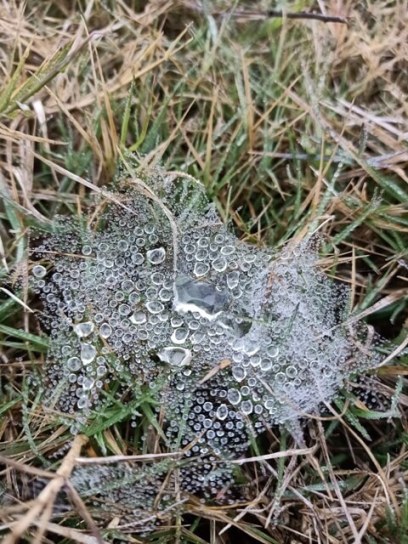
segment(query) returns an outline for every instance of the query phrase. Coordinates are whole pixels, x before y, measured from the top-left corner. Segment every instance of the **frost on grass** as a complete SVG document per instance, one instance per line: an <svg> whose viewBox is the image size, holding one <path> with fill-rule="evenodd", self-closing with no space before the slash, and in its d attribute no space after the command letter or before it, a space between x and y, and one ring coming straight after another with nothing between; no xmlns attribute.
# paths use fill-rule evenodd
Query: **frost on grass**
<svg viewBox="0 0 408 544"><path fill-rule="evenodd" d="M243 455L250 439L272 425L284 425L299 436L299 422L310 414L317 414L332 400L352 373L375 366L377 362L363 325L347 325L348 290L327 278L317 267L316 243L308 241L290 245L275 253L239 241L221 221L198 182L188 179L175 179L158 172L143 184L118 186L111 198L102 198L88 218L57 220L53 236L40 236L32 249L32 285L44 303L44 321L51 339L43 381L44 404L60 412L75 434L112 404L125 406L135 428L138 423L138 406L148 398L163 420L165 446L174 452L185 448L192 461L181 468L180 490L213 497L233 479L227 461ZM219 459L224 464L214 468Z"/></svg>

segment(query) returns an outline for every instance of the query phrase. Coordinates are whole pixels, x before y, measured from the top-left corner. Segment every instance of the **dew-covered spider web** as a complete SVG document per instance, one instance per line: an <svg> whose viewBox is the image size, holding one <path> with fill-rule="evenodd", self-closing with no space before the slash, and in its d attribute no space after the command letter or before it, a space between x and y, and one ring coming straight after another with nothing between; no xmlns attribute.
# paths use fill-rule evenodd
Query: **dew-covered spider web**
<svg viewBox="0 0 408 544"><path fill-rule="evenodd" d="M348 321L348 290L323 274L318 267L317 241L290 243L278 252L241 242L221 220L198 181L157 171L142 183L129 181L102 196L86 218L56 218L53 235L36 234L32 247L32 286L43 302L43 322L50 334L50 345L41 384L44 405L58 412L74 434L83 431L108 405L125 405L132 428L137 428L140 415L139 399L149 400L163 428L162 445L167 451L184 451L184 463L179 468L180 491L214 499L234 481L230 461L244 456L250 439L273 425L287 426L301 440L300 422L310 415L319 414L338 393L352 374L375 366L378 362L366 326ZM85 497L87 481L104 477L95 468L74 471L73 481ZM109 500L120 504L119 495L127 493L120 489L105 491ZM158 473L156 486L173 479ZM114 469L125 473L132 479L129 466ZM128 519L143 520L135 514Z"/></svg>

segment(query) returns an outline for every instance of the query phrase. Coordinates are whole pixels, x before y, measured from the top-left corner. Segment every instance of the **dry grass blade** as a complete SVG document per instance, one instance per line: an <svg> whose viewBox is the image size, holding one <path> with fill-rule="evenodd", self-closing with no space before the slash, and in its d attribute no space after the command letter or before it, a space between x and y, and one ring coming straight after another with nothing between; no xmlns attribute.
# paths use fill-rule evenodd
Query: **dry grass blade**
<svg viewBox="0 0 408 544"><path fill-rule="evenodd" d="M316 450L316 446L310 448L291 449L283 451L268 454L235 460L231 461L232 464L237 464L239 465L252 462L263 461L272 459L276 459L290 457L300 455L307 455L312 453Z"/></svg>
<svg viewBox="0 0 408 544"><path fill-rule="evenodd" d="M0 172L0 462L3 466L0 497L1 537L6 544L29 538L35 544L59 540L90 544L115 541L202 544L224 543L369 544L405 543L408 527L407 473L408 343L408 220L407 85L408 1L328 0L305 1L281 0L275 7L262 0L244 4L228 0L88 1L29 0L0 3ZM179 217L151 190L149 175L160 166L169 188L180 190L183 212L190 206L181 187L202 181L219 215L247 243L281 252L283 247L296 250L297 242L317 235L321 241L317 266L326 276L351 287L342 324L309 333L316 346L344 331L363 356L371 350L378 352L378 364L365 383L359 370L335 385L339 397L323 411L300 411L302 426L270 426L268 409L260 414L264 431L250 440L250 449L238 456L199 452L208 431L201 427L187 443L169 444L170 423L152 382L137 389L126 379L102 384L103 408L86 422L87 442L79 436L72 445L71 427L77 420L76 410L64 412L55 401L69 389L83 395L83 384L55 379L51 407L38 390L59 358L51 355L55 339L42 324L43 303L31 289L34 265L44 265L51 276L64 259L79 268L85 260L77 249L47 250L35 264L28 252L59 225L57 216L69 216L98 236L106 209L116 207L125 215L132 212L136 230L139 214L129 206L126 190L133 188L164 216L173 242L172 273L182 268L177 258L185 233L178 229ZM193 378L202 392L232 375L242 354L239 349L226 359L223 353ZM318 368L333 369L333 358L319 357L303 371L314 385ZM70 512L60 520L53 505L62 486ZM269 398L276 394L275 378L265 377L260 363L255 368ZM79 474L91 479L110 474L91 497ZM151 511L134 501L141 488L154 494ZM146 537L126 515L140 508ZM109 364L113 364L113 336L102 341ZM204 416L207 425L221 423L216 431L225 431L226 420ZM207 469L188 476L182 471L192 462ZM132 465L150 476L143 485L130 470ZM115 496L116 489L129 498L127 513ZM45 480L47 486L33 498L31 487ZM207 486L201 495L192 489L199 478ZM366 340L360 339L359 324L369 323ZM280 352L276 374L288 364ZM359 361L347 355L345 364L352 369ZM259 411L265 399L249 399ZM235 271L244 274L245 263L237 261ZM64 458L56 474L48 467ZM166 391L176 372L159 386ZM325 317L331 301L325 301L320 310ZM245 337L247 324L245 315L239 329ZM221 478L228 469L232 475L228 484ZM161 469L161 486L152 485ZM211 271L197 279L204 282L215 272ZM238 385L249 388L247 375ZM151 367L163 369L157 358Z"/></svg>
<svg viewBox="0 0 408 544"><path fill-rule="evenodd" d="M48 522L52 512L52 508L56 497L63 486L69 477L75 465L75 460L78 456L81 449L87 443L88 439L82 435L78 435L73 441L72 445L68 453L65 457L60 467L53 478L38 496L28 510L25 515L11 525L9 534L3 540L4 544L15 544L28 528L37 521L40 515L46 510L47 517L41 520L40 531L43 530Z"/></svg>

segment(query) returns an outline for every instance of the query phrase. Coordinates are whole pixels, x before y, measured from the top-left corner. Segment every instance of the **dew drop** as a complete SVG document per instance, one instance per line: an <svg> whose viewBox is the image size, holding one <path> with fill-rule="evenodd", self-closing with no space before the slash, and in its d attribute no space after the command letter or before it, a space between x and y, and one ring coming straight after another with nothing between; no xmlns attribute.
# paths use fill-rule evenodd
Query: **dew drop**
<svg viewBox="0 0 408 544"><path fill-rule="evenodd" d="M88 322L84 322L74 325L74 331L77 335L80 338L87 337L91 335L94 330L94 323L90 321Z"/></svg>
<svg viewBox="0 0 408 544"><path fill-rule="evenodd" d="M267 348L267 353L269 357L274 358L278 356L279 352L279 347L274 345L272 345Z"/></svg>
<svg viewBox="0 0 408 544"><path fill-rule="evenodd" d="M175 310L182 313L189 312L196 312L200 315L210 320L216 319L226 306L228 302L228 298L225 292L217 290L215 285L207 282L192 280L185 275L176 279L175 284L175 297L174 302Z"/></svg>
<svg viewBox="0 0 408 544"><path fill-rule="evenodd" d="M130 320L132 323L137 325L142 324L146 322L147 318L145 313L141 311L137 311L133 313L133 314L130 318Z"/></svg>
<svg viewBox="0 0 408 544"><path fill-rule="evenodd" d="M197 243L197 246L201 248L207 248L209 244L208 238L200 238Z"/></svg>
<svg viewBox="0 0 408 544"><path fill-rule="evenodd" d="M178 316L173 316L171 319L171 323L172 327L177 328L175 327L180 327L183 323L184 322L182 318Z"/></svg>
<svg viewBox="0 0 408 544"><path fill-rule="evenodd" d="M209 412L213 409L213 403L208 401L204 403L203 406L204 411Z"/></svg>
<svg viewBox="0 0 408 544"><path fill-rule="evenodd" d="M37 278L42 278L46 276L47 271L45 267L41 265L35 265L32 270L33 275Z"/></svg>
<svg viewBox="0 0 408 544"><path fill-rule="evenodd" d="M222 247L221 248L221 253L224 255L230 255L234 253L235 251L235 247L232 245L226 245Z"/></svg>
<svg viewBox="0 0 408 544"><path fill-rule="evenodd" d="M186 340L189 334L189 330L185 327L181 327L176 329L173 333L171 337L171 341L176 344L183 344Z"/></svg>
<svg viewBox="0 0 408 544"><path fill-rule="evenodd" d="M244 261L247 263L251 263L255 262L256 258L257 258L256 254L247 254L245 255L244 256Z"/></svg>
<svg viewBox="0 0 408 544"><path fill-rule="evenodd" d="M95 358L97 353L95 347L90 344L85 343L81 344L81 358L83 365L87 365L91 363Z"/></svg>
<svg viewBox="0 0 408 544"><path fill-rule="evenodd" d="M275 406L275 400L272 398L267 398L264 403L265 407L265 408L269 410Z"/></svg>
<svg viewBox="0 0 408 544"><path fill-rule="evenodd" d="M149 262L152 264L156 265L161 263L165 260L166 253L165 249L162 247L158 248L157 248L147 251L146 256Z"/></svg>
<svg viewBox="0 0 408 544"><path fill-rule="evenodd" d="M225 420L227 418L228 414L228 409L226 405L225 404L221 404L218 408L216 414L217 418L221 420Z"/></svg>
<svg viewBox="0 0 408 544"><path fill-rule="evenodd" d="M227 284L230 289L232 289L236 288L239 284L240 275L239 272L235 271L231 271L227 276Z"/></svg>
<svg viewBox="0 0 408 544"><path fill-rule="evenodd" d="M149 312L153 314L157 314L161 313L164 309L164 305L159 301L150 301L146 303L146 307Z"/></svg>
<svg viewBox="0 0 408 544"><path fill-rule="evenodd" d="M196 252L195 257L197 261L203 261L207 259L208 257L208 251L201 249Z"/></svg>
<svg viewBox="0 0 408 544"><path fill-rule="evenodd" d="M250 362L251 366L255 368L258 367L261 363L261 358L259 355L255 355L250 358Z"/></svg>
<svg viewBox="0 0 408 544"><path fill-rule="evenodd" d="M192 354L190 350L178 347L164 347L158 354L159 359L164 362L176 367L181 367L185 366L189 364L192 358Z"/></svg>
<svg viewBox="0 0 408 544"><path fill-rule="evenodd" d="M214 240L217 244L220 244L224 242L225 240L225 236L222 234L219 233L215 235Z"/></svg>
<svg viewBox="0 0 408 544"><path fill-rule="evenodd" d="M245 369L240 366L233 366L232 371L233 377L239 382L240 382L246 377L246 373Z"/></svg>
<svg viewBox="0 0 408 544"><path fill-rule="evenodd" d="M102 338L107 339L111 335L112 331L112 330L109 324L105 323L103 323L99 328L99 334Z"/></svg>
<svg viewBox="0 0 408 544"><path fill-rule="evenodd" d="M84 395L80 397L77 403L78 408L81 409L86 407L89 405L89 401L87 396Z"/></svg>
<svg viewBox="0 0 408 544"><path fill-rule="evenodd" d="M261 370L264 371L269 371L272 367L272 363L271 359L265 358L261 360Z"/></svg>
<svg viewBox="0 0 408 544"><path fill-rule="evenodd" d="M246 400L242 402L240 406L242 413L246 415L250 415L252 413L253 409L253 405L251 400Z"/></svg>
<svg viewBox="0 0 408 544"><path fill-rule="evenodd" d="M99 365L96 370L98 378L99 377L101 377L105 375L107 371L106 367L102 365Z"/></svg>
<svg viewBox="0 0 408 544"><path fill-rule="evenodd" d="M237 405L241 400L241 396L240 392L236 389L230 389L229 388L227 397L229 401L232 405Z"/></svg>
<svg viewBox="0 0 408 544"><path fill-rule="evenodd" d="M275 376L275 382L279 384L282 384L286 382L286 377L284 373L282 372L278 372Z"/></svg>
<svg viewBox="0 0 408 544"><path fill-rule="evenodd" d="M127 304L120 304L118 310L120 315L125 316L129 315L131 311L131 309L129 305Z"/></svg>
<svg viewBox="0 0 408 544"><path fill-rule="evenodd" d="M72 357L67 360L67 365L68 369L74 372L80 369L82 365L81 364L81 360L77 357Z"/></svg>
<svg viewBox="0 0 408 544"><path fill-rule="evenodd" d="M207 263L203 263L199 262L195 264L194 269L194 275L197 277L203 276L207 274L210 268L208 264Z"/></svg>
<svg viewBox="0 0 408 544"><path fill-rule="evenodd" d="M129 247L129 245L127 241L125 240L120 240L118 243L118 249L123 252L124 251L126 251Z"/></svg>
<svg viewBox="0 0 408 544"><path fill-rule="evenodd" d="M92 254L92 247L88 245L84 245L81 250L83 255L88 256Z"/></svg>
<svg viewBox="0 0 408 544"><path fill-rule="evenodd" d="M285 373L286 371L286 375L290 378L295 378L298 372L296 367L291 365L287 367Z"/></svg>
<svg viewBox="0 0 408 544"><path fill-rule="evenodd" d="M213 261L212 264L213 269L218 272L222 272L226 270L228 264L225 258L223 257L219 257Z"/></svg>
<svg viewBox="0 0 408 544"><path fill-rule="evenodd" d="M165 279L163 274L159 272L156 272L151 275L151 277L152 283L158 286L163 284L164 280Z"/></svg>
<svg viewBox="0 0 408 544"><path fill-rule="evenodd" d="M244 339L242 351L248 355L248 356L252 356L254 355L259 351L260 347L258 343L253 340L246 339L245 341Z"/></svg>
<svg viewBox="0 0 408 544"><path fill-rule="evenodd" d="M129 296L129 300L128 298L129 303L133 305L138 304L141 300L141 296L136 292L132 292Z"/></svg>
<svg viewBox="0 0 408 544"><path fill-rule="evenodd" d="M90 390L94 386L95 380L92 379L92 378L85 376L83 380L82 386L84 390Z"/></svg>
<svg viewBox="0 0 408 544"><path fill-rule="evenodd" d="M138 266L141 265L144 261L145 260L143 254L139 252L136 253L131 256L131 260L133 264Z"/></svg>
<svg viewBox="0 0 408 544"><path fill-rule="evenodd" d="M241 390L241 395L246 396L248 396L250 392L250 388L246 385L244 386L242 386L240 392Z"/></svg>
<svg viewBox="0 0 408 544"><path fill-rule="evenodd" d="M159 292L159 297L161 301L166 302L170 301L173 297L173 293L172 290L164 288L162 288Z"/></svg>

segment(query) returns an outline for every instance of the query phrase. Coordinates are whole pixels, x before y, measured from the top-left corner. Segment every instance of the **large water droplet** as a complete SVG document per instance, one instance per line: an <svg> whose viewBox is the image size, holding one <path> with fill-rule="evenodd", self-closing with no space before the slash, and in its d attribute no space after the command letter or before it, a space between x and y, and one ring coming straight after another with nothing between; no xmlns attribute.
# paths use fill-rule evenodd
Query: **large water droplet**
<svg viewBox="0 0 408 544"><path fill-rule="evenodd" d="M103 323L99 328L99 334L102 338L106 339L111 335L112 331L112 330L109 324L105 323Z"/></svg>
<svg viewBox="0 0 408 544"><path fill-rule="evenodd" d="M164 310L164 305L159 301L150 301L146 303L146 307L150 313L154 314L158 314Z"/></svg>
<svg viewBox="0 0 408 544"><path fill-rule="evenodd" d="M89 400L87 396L84 395L80 397L77 403L78 408L81 409L87 407L89 404Z"/></svg>
<svg viewBox="0 0 408 544"><path fill-rule="evenodd" d="M35 265L32 270L33 275L37 278L42 278L46 276L47 271L45 267L41 265Z"/></svg>
<svg viewBox="0 0 408 544"><path fill-rule="evenodd" d="M163 284L165 277L161 272L156 272L151 275L151 280L153 284L158 286Z"/></svg>
<svg viewBox="0 0 408 544"><path fill-rule="evenodd" d="M218 272L222 272L226 270L228 264L225 258L221 256L222 257L219 257L212 262L212 266L214 270Z"/></svg>
<svg viewBox="0 0 408 544"><path fill-rule="evenodd" d="M228 301L228 295L223 291L218 291L214 285L208 282L199 281L191 279L186 276L183 276L176 279L174 287L175 289L175 295L174 304L175 310L182 313L187 312L198 312L201 316L213 321L226 308Z"/></svg>
<svg viewBox="0 0 408 544"><path fill-rule="evenodd" d="M252 356L256 354L259 351L260 347L259 343L254 340L250 339L246 339L244 338L243 348L243 352L247 354L248 356Z"/></svg>
<svg viewBox="0 0 408 544"><path fill-rule="evenodd" d="M198 277L203 276L208 273L208 272L210 268L208 264L206 263L199 262L195 264L194 269L194 275Z"/></svg>
<svg viewBox="0 0 408 544"><path fill-rule="evenodd" d="M254 368L258 367L261 363L261 357L259 355L255 355L250 358L250 363Z"/></svg>
<svg viewBox="0 0 408 544"><path fill-rule="evenodd" d="M94 330L94 323L89 321L90 322L84 322L74 325L74 330L78 337L80 337L80 338L89 336Z"/></svg>
<svg viewBox="0 0 408 544"><path fill-rule="evenodd" d="M173 296L173 291L169 289L163 288L159 291L159 297L161 301L166 302L171 300Z"/></svg>
<svg viewBox="0 0 408 544"><path fill-rule="evenodd" d="M295 378L298 372L296 367L291 365L287 367L285 373L286 371L286 375L290 378Z"/></svg>
<svg viewBox="0 0 408 544"><path fill-rule="evenodd" d="M118 245L118 249L123 252L124 251L126 251L129 247L129 243L125 240L119 240Z"/></svg>
<svg viewBox="0 0 408 544"><path fill-rule="evenodd" d="M272 345L267 348L267 355L268 353L269 357L274 358L278 356L279 352L279 347L275 345Z"/></svg>
<svg viewBox="0 0 408 544"><path fill-rule="evenodd" d="M272 363L271 359L267 358L263 358L261 362L261 370L264 371L269 371L272 367Z"/></svg>
<svg viewBox="0 0 408 544"><path fill-rule="evenodd" d="M237 287L239 283L240 274L236 271L231 271L227 276L227 284L230 289L233 289Z"/></svg>
<svg viewBox="0 0 408 544"><path fill-rule="evenodd" d="M181 326L184 322L184 320L179 316L174 316L172 317L171 318L171 325L176 328L177 327Z"/></svg>
<svg viewBox="0 0 408 544"><path fill-rule="evenodd" d="M88 245L84 245L81 250L83 255L88 256L92 254L92 247Z"/></svg>
<svg viewBox="0 0 408 544"><path fill-rule="evenodd" d="M241 409L242 413L246 415L250 415L252 413L253 409L253 405L251 400L246 400L241 403Z"/></svg>
<svg viewBox="0 0 408 544"><path fill-rule="evenodd" d="M222 247L221 248L221 253L224 255L230 255L235 252L235 247L232 245L226 245Z"/></svg>
<svg viewBox="0 0 408 544"><path fill-rule="evenodd" d="M186 340L189 334L189 330L188 329L184 327L180 327L180 328L175 329L171 337L171 341L176 344L183 344Z"/></svg>
<svg viewBox="0 0 408 544"><path fill-rule="evenodd" d="M84 343L82 344L81 345L81 359L83 364L86 365L90 364L95 358L97 353L96 350L93 345L85 343Z"/></svg>
<svg viewBox="0 0 408 544"><path fill-rule="evenodd" d="M286 377L284 373L282 372L278 372L275 376L275 382L278 384L284 384L286 381Z"/></svg>
<svg viewBox="0 0 408 544"><path fill-rule="evenodd" d="M82 365L81 364L81 360L77 357L72 357L67 360L67 365L68 369L74 372L80 369Z"/></svg>
<svg viewBox="0 0 408 544"><path fill-rule="evenodd" d="M137 304L141 301L141 297L139 293L135 292L131 292L129 296L129 303L133 305Z"/></svg>
<svg viewBox="0 0 408 544"><path fill-rule="evenodd" d="M95 380L87 376L85 376L83 380L82 386L84 390L91 390L95 382Z"/></svg>
<svg viewBox="0 0 408 544"><path fill-rule="evenodd" d="M105 366L101 365L99 366L98 366L96 370L97 372L97 376L100 377L104 376L106 374L107 370L107 368Z"/></svg>
<svg viewBox="0 0 408 544"><path fill-rule="evenodd" d="M192 356L191 350L178 347L165 347L157 354L161 361L169 364L173 366L180 367L188 365L190 363Z"/></svg>
<svg viewBox="0 0 408 544"><path fill-rule="evenodd" d="M232 369L232 373L236 381L240 382L246 377L246 373L245 369L240 366L236 366L234 365Z"/></svg>
<svg viewBox="0 0 408 544"><path fill-rule="evenodd" d="M146 256L149 262L152 264L156 265L161 263L165 260L166 253L165 249L162 247L158 248L157 248L147 251Z"/></svg>
<svg viewBox="0 0 408 544"><path fill-rule="evenodd" d="M201 262L207 260L208 258L208 251L201 249L199 249L195 254L195 258L196 260Z"/></svg>
<svg viewBox="0 0 408 544"><path fill-rule="evenodd" d="M145 260L143 254L142 254L138 252L134 254L133 254L131 258L133 264L137 265L141 265L144 261Z"/></svg>
<svg viewBox="0 0 408 544"><path fill-rule="evenodd" d="M207 248L209 244L209 239L205 237L201 238L200 237L197 243L197 246L201 248Z"/></svg>
<svg viewBox="0 0 408 544"><path fill-rule="evenodd" d="M126 316L130 314L131 310L130 306L127 304L120 304L118 310L120 315Z"/></svg>
<svg viewBox="0 0 408 544"><path fill-rule="evenodd" d="M240 392L236 389L229 389L228 392L228 398L229 402L233 405L237 405L241 400L241 396Z"/></svg>
<svg viewBox="0 0 408 544"><path fill-rule="evenodd" d="M142 324L146 322L147 318L145 313L141 311L135 311L131 317L130 316L130 320L132 323L137 325Z"/></svg>
<svg viewBox="0 0 408 544"><path fill-rule="evenodd" d="M217 418L221 420L225 420L228 415L228 408L225 404L221 404L218 408L216 414Z"/></svg>

